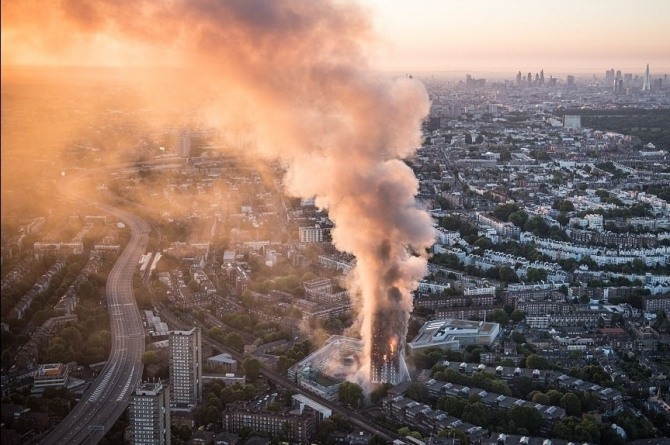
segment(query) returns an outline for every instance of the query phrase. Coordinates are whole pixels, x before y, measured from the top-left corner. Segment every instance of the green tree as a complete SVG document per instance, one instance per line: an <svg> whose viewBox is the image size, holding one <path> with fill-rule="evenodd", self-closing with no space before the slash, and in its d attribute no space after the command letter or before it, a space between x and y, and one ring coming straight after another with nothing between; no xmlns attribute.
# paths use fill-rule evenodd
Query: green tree
<svg viewBox="0 0 670 445"><path fill-rule="evenodd" d="M466 406L467 402L463 399L450 396L444 396L439 398L437 402L437 408L446 412L450 415L460 418Z"/></svg>
<svg viewBox="0 0 670 445"><path fill-rule="evenodd" d="M81 282L79 286L78 291L81 297L85 298L83 299L88 299L92 298L95 294L95 288L93 284L87 279Z"/></svg>
<svg viewBox="0 0 670 445"><path fill-rule="evenodd" d="M229 347L241 353L244 347L244 342L240 335L234 332L233 332L226 335L224 340L224 344Z"/></svg>
<svg viewBox="0 0 670 445"><path fill-rule="evenodd" d="M543 393L539 391L538 391L533 395L531 400L535 403L539 403L545 405L550 405L551 403L550 397L546 394Z"/></svg>
<svg viewBox="0 0 670 445"><path fill-rule="evenodd" d="M547 279L547 270L540 268L528 268L526 277L527 281L532 283L546 281Z"/></svg>
<svg viewBox="0 0 670 445"><path fill-rule="evenodd" d="M526 340L524 335L519 332L515 331L512 334L512 339L515 343L520 344L525 343Z"/></svg>
<svg viewBox="0 0 670 445"><path fill-rule="evenodd" d="M467 422L477 425L482 426L488 426L490 419L490 411L484 404L480 402L470 403L464 408L462 415L462 419Z"/></svg>
<svg viewBox="0 0 670 445"><path fill-rule="evenodd" d="M508 222L511 215L512 214L520 211L518 204L514 203L503 204L497 205L494 209L492 213L494 217L502 221Z"/></svg>
<svg viewBox="0 0 670 445"><path fill-rule="evenodd" d="M494 393L507 396L511 396L512 392L509 386L504 381L496 379L491 381L489 385L488 390Z"/></svg>
<svg viewBox="0 0 670 445"><path fill-rule="evenodd" d="M226 339L226 335L225 334L220 328L216 327L212 327L208 332L208 336L212 338L215 341L226 344L225 343Z"/></svg>
<svg viewBox="0 0 670 445"><path fill-rule="evenodd" d="M523 311L516 309L511 313L511 316L510 316L513 322L518 323L524 319L525 318L525 314Z"/></svg>
<svg viewBox="0 0 670 445"><path fill-rule="evenodd" d="M516 226L522 228L524 227L526 222L528 219L528 215L526 212L522 211L518 211L511 213L509 216L509 222L510 222Z"/></svg>
<svg viewBox="0 0 670 445"><path fill-rule="evenodd" d="M464 445L469 445L469 438L466 433L460 430L456 429L450 429L448 430L440 430L438 433L438 437L454 438L459 440L459 444Z"/></svg>
<svg viewBox="0 0 670 445"><path fill-rule="evenodd" d="M542 415L534 408L522 406L513 406L509 411L509 419L517 425L523 425L531 435L538 435L543 423Z"/></svg>
<svg viewBox="0 0 670 445"><path fill-rule="evenodd" d="M192 432L191 428L187 425L179 423L172 423L170 430L171 434L171 442L174 444L181 444L186 443L190 439Z"/></svg>
<svg viewBox="0 0 670 445"><path fill-rule="evenodd" d="M489 318L490 320L491 321L505 325L509 322L509 317L507 313L503 310L501 309L495 309Z"/></svg>
<svg viewBox="0 0 670 445"><path fill-rule="evenodd" d="M421 402L428 402L429 398L428 388L423 383L417 382L412 382L407 390L407 397L413 400Z"/></svg>
<svg viewBox="0 0 670 445"><path fill-rule="evenodd" d="M59 336L65 339L70 346L79 347L83 342L83 337L80 331L76 327L72 326L66 326L59 332Z"/></svg>
<svg viewBox="0 0 670 445"><path fill-rule="evenodd" d="M260 362L254 358L248 357L243 360L242 366L244 370L246 379L252 383L256 381L258 377L261 366Z"/></svg>
<svg viewBox="0 0 670 445"><path fill-rule="evenodd" d="M330 419L325 419L318 423L316 430L316 433L314 438L315 442L321 444L330 445L334 444L333 434L336 430L335 423Z"/></svg>
<svg viewBox="0 0 670 445"><path fill-rule="evenodd" d="M561 399L562 397L562 393L556 390L552 389L546 393L550 400L550 405L556 406L560 406Z"/></svg>
<svg viewBox="0 0 670 445"><path fill-rule="evenodd" d="M568 392L562 396L560 405L565 409L568 416L580 416L582 413L582 408L581 403L578 397L574 393Z"/></svg>
<svg viewBox="0 0 670 445"><path fill-rule="evenodd" d="M406 427L402 427L397 430L398 435L405 437L409 435L411 430L410 429L409 427L405 426Z"/></svg>
<svg viewBox="0 0 670 445"><path fill-rule="evenodd" d="M145 352L144 352L142 356L142 362L146 367L146 365L157 364L159 363L159 359L158 355L156 351L150 350Z"/></svg>
<svg viewBox="0 0 670 445"><path fill-rule="evenodd" d="M561 212L570 212L575 210L574 205L570 200L566 200L556 199L553 203L552 207L557 210Z"/></svg>
<svg viewBox="0 0 670 445"><path fill-rule="evenodd" d="M515 270L508 266L504 266L499 268L499 276L501 281L508 283L518 282L519 280Z"/></svg>
<svg viewBox="0 0 670 445"><path fill-rule="evenodd" d="M550 365L546 358L543 357L536 354L530 354L526 359L526 367L533 369L549 369Z"/></svg>
<svg viewBox="0 0 670 445"><path fill-rule="evenodd" d="M358 385L351 382L345 381L340 384L338 390L338 394L339 400L348 405L355 408L358 408L363 400L364 396L362 388Z"/></svg>

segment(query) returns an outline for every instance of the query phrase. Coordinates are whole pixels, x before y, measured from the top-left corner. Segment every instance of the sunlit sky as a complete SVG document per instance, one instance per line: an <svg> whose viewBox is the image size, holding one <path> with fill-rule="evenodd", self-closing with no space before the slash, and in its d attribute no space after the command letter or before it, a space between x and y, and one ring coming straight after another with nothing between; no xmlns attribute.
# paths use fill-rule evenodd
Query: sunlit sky
<svg viewBox="0 0 670 445"><path fill-rule="evenodd" d="M653 76L670 72L670 0L558 0L552 1L526 0L350 0L366 8L378 38L368 51L373 66L383 70L402 71L431 71L485 73L537 72L543 68L546 74L585 73L602 73L611 67L640 75L649 62ZM15 65L132 65L147 60L158 61L171 59L168 48L144 46L140 41L129 44L103 33L92 34L73 45L73 39L68 30L63 30L61 20L45 19L35 28L24 27L23 33L15 33L22 19L13 20L9 12L2 29L2 66Z"/></svg>
<svg viewBox="0 0 670 445"><path fill-rule="evenodd" d="M375 26L386 42L376 59L377 64L387 69L410 70L468 70L485 72L506 71L538 72L541 67L547 72L603 73L610 68L642 74L647 63L657 74L670 72L670 0L560 0L555 1L515 0L360 0L372 9Z"/></svg>

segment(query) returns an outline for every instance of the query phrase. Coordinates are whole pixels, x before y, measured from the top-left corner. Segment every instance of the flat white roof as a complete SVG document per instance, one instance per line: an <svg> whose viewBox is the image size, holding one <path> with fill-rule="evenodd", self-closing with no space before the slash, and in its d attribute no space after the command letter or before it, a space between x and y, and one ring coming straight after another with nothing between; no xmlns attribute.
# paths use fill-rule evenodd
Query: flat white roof
<svg viewBox="0 0 670 445"><path fill-rule="evenodd" d="M322 413L325 417L329 417L332 413L331 409L324 406L302 394L297 394L292 396L293 399L305 405L309 406L313 409Z"/></svg>

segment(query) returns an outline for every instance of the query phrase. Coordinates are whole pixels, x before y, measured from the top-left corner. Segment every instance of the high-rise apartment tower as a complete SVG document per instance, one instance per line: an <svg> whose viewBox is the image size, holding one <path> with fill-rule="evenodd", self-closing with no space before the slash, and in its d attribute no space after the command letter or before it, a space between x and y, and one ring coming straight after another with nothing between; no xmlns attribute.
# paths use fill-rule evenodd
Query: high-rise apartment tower
<svg viewBox="0 0 670 445"><path fill-rule="evenodd" d="M170 445L171 441L170 422L169 389L160 382L146 382L137 387L131 396L129 404L129 414L130 437L132 445Z"/></svg>
<svg viewBox="0 0 670 445"><path fill-rule="evenodd" d="M195 327L188 330L176 330L171 332L169 338L170 389L172 409L182 409L189 410L202 401L202 378L201 333L199 328Z"/></svg>

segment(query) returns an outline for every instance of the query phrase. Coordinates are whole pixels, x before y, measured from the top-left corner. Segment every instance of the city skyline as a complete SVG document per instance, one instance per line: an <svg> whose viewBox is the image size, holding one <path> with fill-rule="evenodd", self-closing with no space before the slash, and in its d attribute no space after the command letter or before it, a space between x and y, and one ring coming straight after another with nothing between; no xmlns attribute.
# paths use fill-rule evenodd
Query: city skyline
<svg viewBox="0 0 670 445"><path fill-rule="evenodd" d="M0 233L2 293L2 444L117 444L256 443L374 445L508 444L619 445L670 436L670 142L670 60L663 18L670 15L670 0L564 2L547 4L525 0L418 0L412 4L374 0L71 0L48 3L31 0L2 2L2 229Z"/></svg>
<svg viewBox="0 0 670 445"><path fill-rule="evenodd" d="M652 76L670 72L670 51L664 43L668 36L663 19L670 15L670 3L659 0L648 0L643 2L605 1L599 0L585 3L573 1L537 6L531 1L507 2L480 1L476 2L423 0L412 4L383 2L379 0L359 0L346 5L354 14L358 13L357 26L364 30L355 39L365 41L364 52L372 67L384 71L501 73L544 69L549 75L598 73L611 67L642 75L646 64L650 64ZM105 66L112 67L183 66L183 35L155 43L160 31L142 30L121 26L100 26L100 22L114 22L118 17L106 16L107 6L97 2L43 11L26 1L2 5L2 67L31 66ZM162 16L156 13L151 19Z"/></svg>

